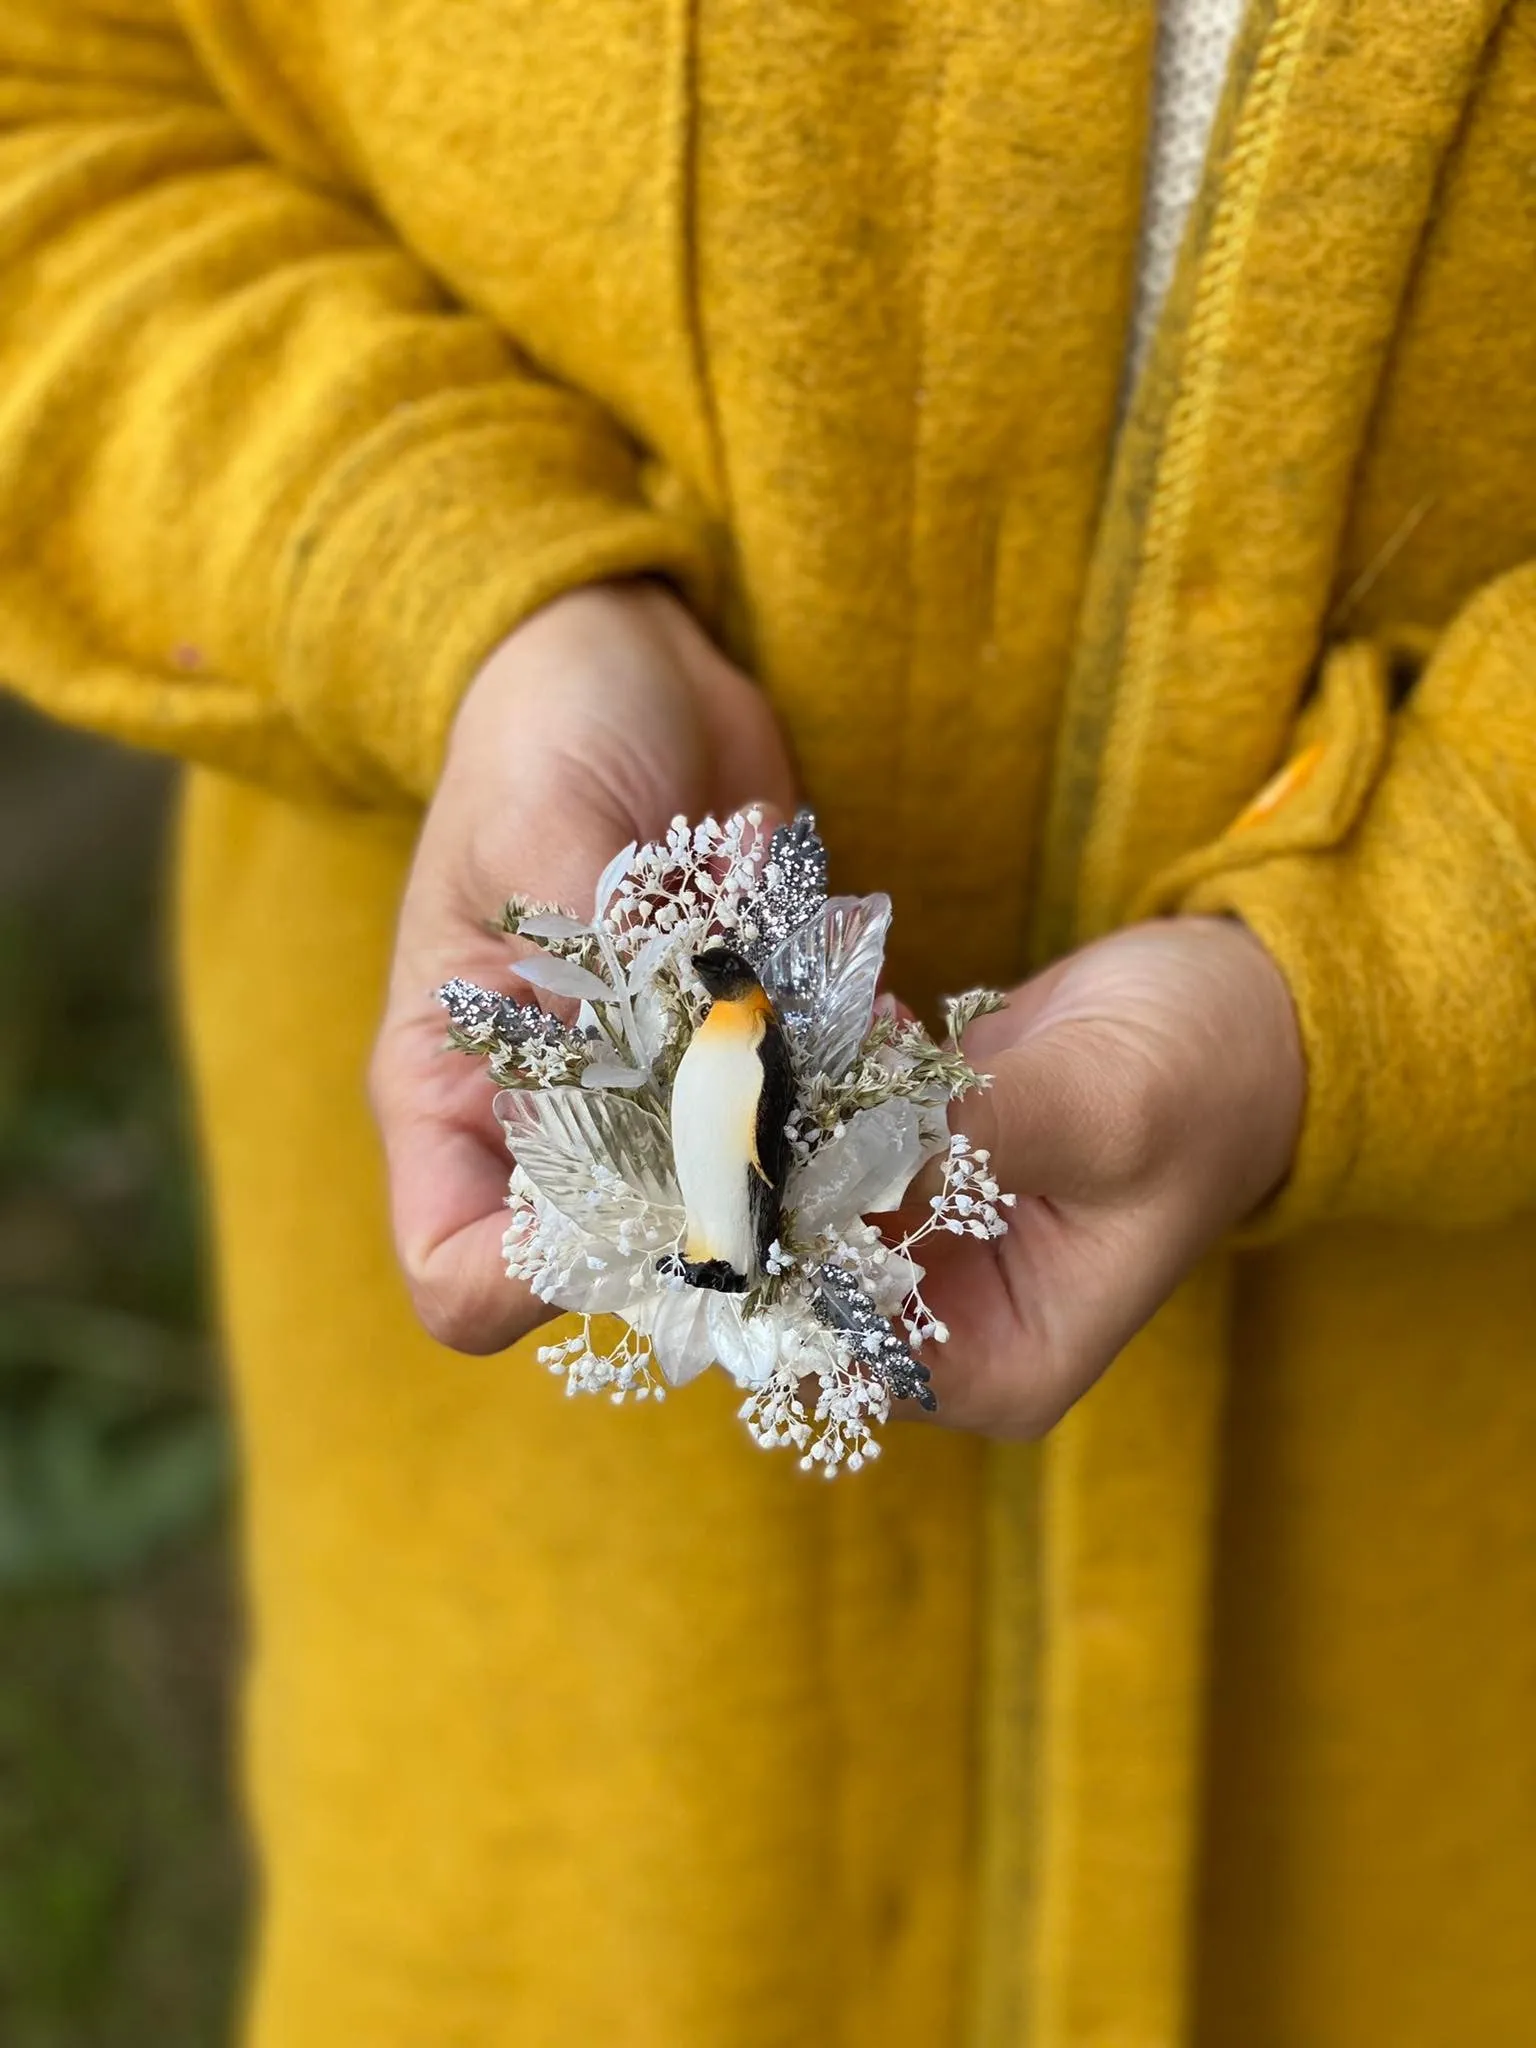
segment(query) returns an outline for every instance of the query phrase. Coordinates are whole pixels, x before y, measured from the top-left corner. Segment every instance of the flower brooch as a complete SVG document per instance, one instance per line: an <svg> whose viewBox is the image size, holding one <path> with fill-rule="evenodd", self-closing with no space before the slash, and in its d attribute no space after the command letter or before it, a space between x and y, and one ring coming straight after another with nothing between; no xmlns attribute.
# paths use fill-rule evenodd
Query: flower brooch
<svg viewBox="0 0 1536 2048"><path fill-rule="evenodd" d="M769 834L750 810L723 820L674 821L664 839L622 851L599 878L591 919L515 897L503 911L503 928L538 947L511 970L532 991L576 1006L574 1021L456 978L441 990L454 1047L485 1058L500 1090L493 1103L513 1158L504 1249L507 1271L552 1307L580 1316L578 1331L538 1351L568 1390L656 1400L718 1364L747 1395L740 1414L759 1446L794 1448L804 1469L857 1469L880 1450L873 1433L898 1398L936 1406L919 1350L949 1335L924 1302L918 1248L934 1232L997 1238L1014 1197L999 1193L986 1154L948 1130L948 1104L985 1082L958 1050L964 1028L1002 1001L984 990L949 1000L945 1045L875 1003L891 909L887 896L828 897L826 852L808 810ZM866 1219L898 1210L923 1166L942 1157L941 1183L920 1219L892 1241Z"/></svg>

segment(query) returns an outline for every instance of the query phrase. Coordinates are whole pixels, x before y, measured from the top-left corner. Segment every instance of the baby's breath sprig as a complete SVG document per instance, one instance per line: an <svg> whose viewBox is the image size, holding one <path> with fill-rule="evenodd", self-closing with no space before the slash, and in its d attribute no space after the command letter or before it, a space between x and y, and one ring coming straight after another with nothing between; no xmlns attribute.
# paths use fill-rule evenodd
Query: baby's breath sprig
<svg viewBox="0 0 1536 2048"><path fill-rule="evenodd" d="M790 1363L780 1368L763 1386L753 1391L737 1412L753 1441L764 1449L791 1448L799 1453L800 1469L832 1479L841 1467L855 1473L880 1455L881 1446L873 1431L890 1419L890 1392L869 1364L856 1361L851 1351L840 1353L835 1369L822 1368L816 1376L816 1396L808 1412L806 1404L807 1375Z"/></svg>
<svg viewBox="0 0 1536 2048"><path fill-rule="evenodd" d="M747 912L760 887L766 850L761 810L753 807L721 821L709 817L692 826L682 815L672 819L665 836L636 850L602 918L622 949L634 950L658 933L673 935L681 948L728 936L734 943L750 944L757 935Z"/></svg>
<svg viewBox="0 0 1536 2048"><path fill-rule="evenodd" d="M1000 1210L1014 1208L1017 1196L1001 1192L992 1172L989 1151L975 1147L966 1136L957 1132L949 1140L942 1187L929 1201L930 1214L921 1226L906 1235L895 1248L904 1256L935 1230L993 1240L1004 1236L1009 1225Z"/></svg>
<svg viewBox="0 0 1536 2048"><path fill-rule="evenodd" d="M654 1354L648 1340L626 1325L606 1352L593 1344L593 1317L584 1313L578 1333L562 1341L539 1346L536 1356L554 1376L564 1378L566 1394L605 1393L615 1405L622 1405L631 1394L638 1402L653 1398L659 1403L666 1399L666 1386L655 1370Z"/></svg>

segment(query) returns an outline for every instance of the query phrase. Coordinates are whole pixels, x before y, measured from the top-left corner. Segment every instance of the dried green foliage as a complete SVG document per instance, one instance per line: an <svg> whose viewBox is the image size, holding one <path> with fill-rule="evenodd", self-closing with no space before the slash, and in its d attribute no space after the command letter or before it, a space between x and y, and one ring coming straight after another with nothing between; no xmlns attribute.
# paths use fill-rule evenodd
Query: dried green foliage
<svg viewBox="0 0 1536 2048"><path fill-rule="evenodd" d="M813 1074L802 1082L798 1105L804 1120L817 1129L829 1131L861 1111L898 1099L937 1104L958 1098L988 1084L989 1078L976 1070L955 1045L936 1045L918 1023L878 1017L863 1041L858 1056L844 1075L835 1080L824 1074Z"/></svg>
<svg viewBox="0 0 1536 2048"><path fill-rule="evenodd" d="M944 1008L949 1040L957 1046L970 1026L981 1017L999 1013L1007 1008L1007 999L998 992L987 989L976 989L945 999Z"/></svg>
<svg viewBox="0 0 1536 2048"><path fill-rule="evenodd" d="M493 927L515 936L518 932L523 919L535 915L572 915L566 907L552 900L545 900L515 892L507 898L499 918Z"/></svg>
<svg viewBox="0 0 1536 2048"><path fill-rule="evenodd" d="M601 972L602 953L594 932L584 925L580 930L569 934L539 934L536 942L542 950L555 957L570 961L593 972ZM520 936L525 921L532 918L554 917L569 918L574 923L580 922L567 907L556 903L514 894L504 905L497 928L511 936Z"/></svg>

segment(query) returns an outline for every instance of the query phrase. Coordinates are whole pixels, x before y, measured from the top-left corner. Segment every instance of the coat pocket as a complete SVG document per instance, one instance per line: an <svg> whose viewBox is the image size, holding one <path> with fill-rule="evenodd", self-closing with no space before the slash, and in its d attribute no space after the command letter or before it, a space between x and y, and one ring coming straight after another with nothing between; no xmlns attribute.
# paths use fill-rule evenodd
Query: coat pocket
<svg viewBox="0 0 1536 2048"><path fill-rule="evenodd" d="M1323 663L1318 689L1297 722L1289 758L1216 839L1180 857L1156 874L1131 903L1132 921L1171 913L1192 889L1216 875L1235 872L1282 855L1331 849L1342 843L1353 829L1382 771L1390 749L1391 711L1406 661L1422 656L1418 637L1411 633L1343 642L1330 649Z"/></svg>

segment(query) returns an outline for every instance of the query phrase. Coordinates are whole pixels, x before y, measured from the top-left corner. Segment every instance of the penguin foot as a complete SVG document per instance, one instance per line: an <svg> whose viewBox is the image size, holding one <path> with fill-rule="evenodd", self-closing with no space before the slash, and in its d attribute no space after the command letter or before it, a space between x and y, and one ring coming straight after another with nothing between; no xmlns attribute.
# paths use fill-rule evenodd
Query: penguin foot
<svg viewBox="0 0 1536 2048"><path fill-rule="evenodd" d="M725 1260L690 1261L676 1254L670 1254L657 1261L658 1270L667 1276L679 1275L689 1285L706 1290L727 1293L744 1293L747 1287L746 1277L739 1273Z"/></svg>

